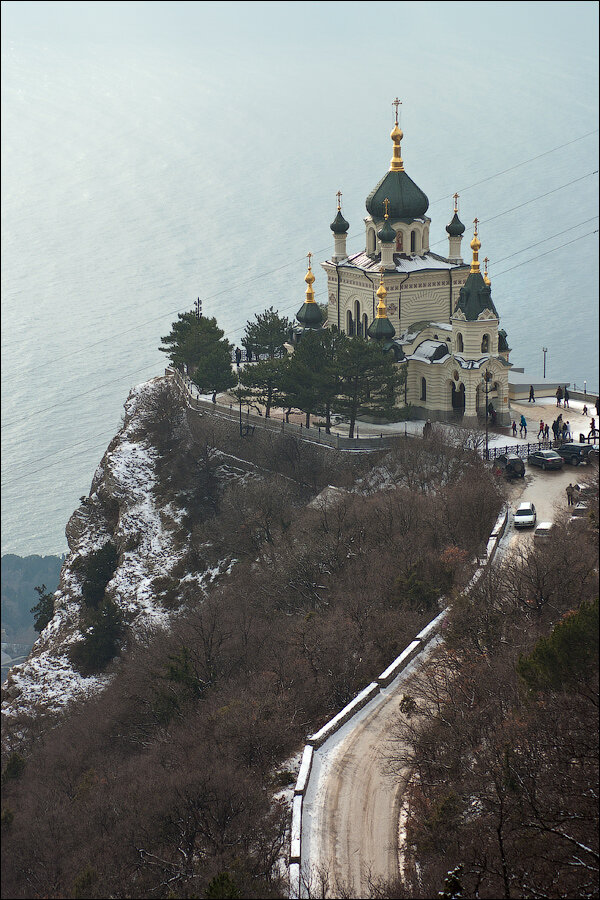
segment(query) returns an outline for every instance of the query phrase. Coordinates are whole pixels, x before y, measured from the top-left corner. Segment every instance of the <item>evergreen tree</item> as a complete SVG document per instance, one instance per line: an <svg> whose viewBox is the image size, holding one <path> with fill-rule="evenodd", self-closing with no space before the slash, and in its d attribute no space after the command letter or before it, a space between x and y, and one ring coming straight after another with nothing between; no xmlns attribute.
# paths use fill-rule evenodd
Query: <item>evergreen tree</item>
<svg viewBox="0 0 600 900"><path fill-rule="evenodd" d="M315 331L306 331L302 336L289 362L282 384L285 405L299 409L306 414L306 426L310 426L310 415L316 413L324 415L326 420L326 432L330 433L331 406L337 393L340 375L337 359L337 355L345 339L341 334L328 329Z"/></svg>
<svg viewBox="0 0 600 900"><path fill-rule="evenodd" d="M191 375L211 349L221 344L226 347L230 355L232 347L228 341L223 340L224 332L218 327L216 319L203 316L197 317L194 311L179 314L177 322L173 322L170 334L161 338L162 346L158 348L161 352L167 353L173 366L184 369L186 373Z"/></svg>
<svg viewBox="0 0 600 900"><path fill-rule="evenodd" d="M246 350L250 350L257 358L266 353L270 359L285 354L284 344L288 341L291 324L287 317L281 316L271 307L262 313L255 315L256 321L247 323L244 336L241 341Z"/></svg>
<svg viewBox="0 0 600 900"><path fill-rule="evenodd" d="M391 412L395 404L397 392L402 382L402 373L397 370L391 353L385 353L379 344L359 337L344 340L335 356L341 373L337 396L333 405L333 409L349 419L349 437L354 437L354 430L357 417L362 414L369 414L383 417Z"/></svg>
<svg viewBox="0 0 600 900"><path fill-rule="evenodd" d="M212 402L216 403L216 394L236 386L238 382L238 375L232 370L231 359L231 343L222 337L214 341L205 344L193 374L192 379L202 393L212 393ZM223 335L222 329L217 329L221 336Z"/></svg>
<svg viewBox="0 0 600 900"><path fill-rule="evenodd" d="M275 359L261 360L250 366L246 366L242 374L243 388L238 396L243 402L259 404L265 406L265 417L269 418L272 405L279 405L283 394L282 387L289 362L287 358L282 359Z"/></svg>
<svg viewBox="0 0 600 900"><path fill-rule="evenodd" d="M38 593L39 599L38 603L30 610L34 617L34 627L36 631L41 632L46 626L52 618L54 614L54 600L53 593L47 591L45 583L40 586L37 586L33 589Z"/></svg>

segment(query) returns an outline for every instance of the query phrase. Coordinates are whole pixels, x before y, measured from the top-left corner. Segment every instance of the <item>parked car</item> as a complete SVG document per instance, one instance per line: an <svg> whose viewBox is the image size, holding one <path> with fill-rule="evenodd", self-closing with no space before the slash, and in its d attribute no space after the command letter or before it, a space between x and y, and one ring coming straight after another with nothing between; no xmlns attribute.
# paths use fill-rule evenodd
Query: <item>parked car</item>
<svg viewBox="0 0 600 900"><path fill-rule="evenodd" d="M560 454L553 450L539 450L533 452L528 455L528 464L539 466L544 470L549 469L561 469L564 464L564 459Z"/></svg>
<svg viewBox="0 0 600 900"><path fill-rule="evenodd" d="M533 527L536 522L536 512L535 505L531 502L522 502L514 513L514 528Z"/></svg>
<svg viewBox="0 0 600 900"><path fill-rule="evenodd" d="M549 538L551 534L552 530L554 526L552 522L545 521L538 524L534 532L534 539L539 539L543 540Z"/></svg>
<svg viewBox="0 0 600 900"><path fill-rule="evenodd" d="M559 447L557 452L565 461L570 463L573 465L578 465L582 462L586 462L590 453L594 446L590 444L572 443L567 443Z"/></svg>
<svg viewBox="0 0 600 900"><path fill-rule="evenodd" d="M522 459L516 455L504 455L504 454L497 457L496 462L499 467L503 470L506 477L524 477L525 473L525 465Z"/></svg>

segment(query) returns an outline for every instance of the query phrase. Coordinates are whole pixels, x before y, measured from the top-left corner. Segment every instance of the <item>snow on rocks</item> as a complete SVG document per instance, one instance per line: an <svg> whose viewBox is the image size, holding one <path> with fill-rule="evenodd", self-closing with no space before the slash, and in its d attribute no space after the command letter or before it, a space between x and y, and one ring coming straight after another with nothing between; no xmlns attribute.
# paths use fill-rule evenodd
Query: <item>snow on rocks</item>
<svg viewBox="0 0 600 900"><path fill-rule="evenodd" d="M67 654L69 645L81 639L81 578L76 565L111 540L119 553L119 564L107 588L107 594L125 614L132 636L140 628L166 628L175 613L161 608L153 594L152 583L157 576L167 576L186 552L180 541L176 548L174 537L183 515L170 504L156 505L154 494L157 453L145 436L144 421L149 414L149 399L164 386L164 379L158 378L133 388L126 402L123 426L111 443L94 474L90 495L72 515L66 529L70 552L63 566L59 587L54 596L54 615L34 645L27 660L11 669L3 690L2 710L8 721L21 713L33 715L41 711L56 712L71 702L103 689L111 680L110 667L108 673L84 678L72 667ZM220 564L214 570L190 577L203 587L224 571Z"/></svg>

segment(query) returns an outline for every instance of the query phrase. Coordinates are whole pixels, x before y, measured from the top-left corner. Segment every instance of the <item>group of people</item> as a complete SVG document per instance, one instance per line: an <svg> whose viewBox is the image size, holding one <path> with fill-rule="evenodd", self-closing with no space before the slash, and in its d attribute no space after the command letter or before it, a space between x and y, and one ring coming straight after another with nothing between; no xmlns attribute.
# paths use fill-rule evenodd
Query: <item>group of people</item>
<svg viewBox="0 0 600 900"><path fill-rule="evenodd" d="M579 500L580 486L577 484L573 485L570 482L566 489L567 498L568 506L578 505Z"/></svg>
<svg viewBox="0 0 600 900"><path fill-rule="evenodd" d="M563 403L565 408L569 408L569 393L566 384L563 391L559 384L555 394L557 403L556 404L559 408Z"/></svg>
<svg viewBox="0 0 600 900"><path fill-rule="evenodd" d="M527 422L523 414L521 414L520 419L519 429L520 437L525 438L527 437ZM517 437L517 424L515 420L513 420L512 425L512 431L513 437Z"/></svg>
<svg viewBox="0 0 600 900"><path fill-rule="evenodd" d="M236 366L239 367L242 359L242 350L236 346L235 353ZM246 348L246 356L247 362L252 362L252 351L250 348Z"/></svg>
<svg viewBox="0 0 600 900"><path fill-rule="evenodd" d="M542 440L549 440L549 435L550 427L548 423L544 423L543 419L540 419L538 434L538 441L541 437Z"/></svg>

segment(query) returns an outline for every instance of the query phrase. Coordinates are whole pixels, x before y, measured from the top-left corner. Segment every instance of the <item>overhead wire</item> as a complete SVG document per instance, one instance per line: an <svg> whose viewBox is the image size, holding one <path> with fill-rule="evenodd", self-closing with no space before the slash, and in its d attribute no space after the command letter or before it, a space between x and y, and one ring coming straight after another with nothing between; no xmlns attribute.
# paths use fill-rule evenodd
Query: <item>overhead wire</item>
<svg viewBox="0 0 600 900"><path fill-rule="evenodd" d="M52 364L71 357L75 354L80 353L98 346L119 336L126 335L155 322L187 310L187 306L164 312L132 327L112 334L92 343L71 350L67 353L60 356L51 358L46 364ZM580 141L598 132L598 128L567 142L491 175L473 184L463 188L459 188L459 192L463 193L486 182L494 179L534 161ZM298 263L306 257L301 257L290 261L272 269L267 270L203 298L207 302L225 294L238 289ZM541 199L546 196L589 176L587 175L546 193L535 199ZM515 207L486 220L488 222L520 207ZM449 195L432 201L431 206L453 196ZM325 252L330 248L324 247L315 251L316 255ZM358 232L350 236L350 240L358 237L362 234ZM26 373L21 370L15 376ZM440 241L431 246L436 246L444 241ZM531 200L522 205L535 201Z"/></svg>
<svg viewBox="0 0 600 900"><path fill-rule="evenodd" d="M495 279L523 265L525 265L551 253L557 252L565 247L586 237L598 233L598 228L563 244L560 248L555 248L537 256L521 262L501 272L493 274ZM2 482L2 488L29 476L53 467L84 452L97 449L95 446L83 448L70 456L64 457L38 469L32 471L28 470L28 472L20 476ZM112 429L108 432L102 432L80 442L94 441L98 438L107 434L113 434ZM46 456L34 461L33 464L43 461L68 448L62 448L62 450L54 451ZM101 448L103 445L99 445Z"/></svg>

